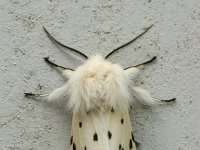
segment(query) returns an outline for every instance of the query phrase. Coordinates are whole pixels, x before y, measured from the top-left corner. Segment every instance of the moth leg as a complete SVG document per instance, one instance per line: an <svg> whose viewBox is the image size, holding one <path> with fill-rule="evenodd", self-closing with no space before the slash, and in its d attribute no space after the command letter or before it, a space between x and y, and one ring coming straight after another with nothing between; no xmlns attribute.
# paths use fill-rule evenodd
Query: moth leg
<svg viewBox="0 0 200 150"><path fill-rule="evenodd" d="M64 67L53 62L49 60L49 57L44 57L44 61L48 64L56 68L60 71L61 71L64 76L68 78L74 70L73 69Z"/></svg>
<svg viewBox="0 0 200 150"><path fill-rule="evenodd" d="M131 90L132 88L132 93L134 98L136 98L136 99L141 101L147 104L151 105L158 104L162 104L171 103L176 101L176 98L175 98L164 100L156 98L153 98L148 91L143 89L139 87L132 87Z"/></svg>
<svg viewBox="0 0 200 150"><path fill-rule="evenodd" d="M156 98L154 98L155 101L159 103L166 103L175 102L176 100L176 98L169 99L165 100Z"/></svg>
<svg viewBox="0 0 200 150"><path fill-rule="evenodd" d="M50 58L48 57L44 57L44 61L48 64L52 66L57 68L66 69L74 71L73 69L64 67L60 65L56 64L48 59Z"/></svg>
<svg viewBox="0 0 200 150"><path fill-rule="evenodd" d="M37 100L44 99L42 98L47 99L48 99L49 95L50 94L43 94L29 93L24 93L24 95L25 97Z"/></svg>
<svg viewBox="0 0 200 150"><path fill-rule="evenodd" d="M133 67L136 67L140 69L143 69L146 65L151 63L155 60L156 60L157 57L155 56L153 56L153 58L143 63L139 64Z"/></svg>
<svg viewBox="0 0 200 150"><path fill-rule="evenodd" d="M132 77L132 78L136 78L138 75L141 69L145 69L143 68L148 64L152 63L156 58L156 56L153 57L153 58L143 63L139 64L135 66L131 66L124 69L126 73Z"/></svg>
<svg viewBox="0 0 200 150"><path fill-rule="evenodd" d="M24 93L25 97L32 98L30 97L34 98L43 97L48 97L50 95L48 94L43 94L29 93Z"/></svg>
<svg viewBox="0 0 200 150"><path fill-rule="evenodd" d="M130 69L134 67L135 67L139 69L144 69L145 66L151 63L155 60L156 60L157 57L155 55L153 58L143 63L133 66L128 67L123 70L127 70Z"/></svg>
<svg viewBox="0 0 200 150"><path fill-rule="evenodd" d="M34 99L38 100L42 98L42 101L44 97L44 100L50 103L54 103L54 102L60 105L61 107L68 98L68 88L67 86L63 86L61 87L56 89L52 92L48 94L44 94L28 93L24 93L25 97Z"/></svg>

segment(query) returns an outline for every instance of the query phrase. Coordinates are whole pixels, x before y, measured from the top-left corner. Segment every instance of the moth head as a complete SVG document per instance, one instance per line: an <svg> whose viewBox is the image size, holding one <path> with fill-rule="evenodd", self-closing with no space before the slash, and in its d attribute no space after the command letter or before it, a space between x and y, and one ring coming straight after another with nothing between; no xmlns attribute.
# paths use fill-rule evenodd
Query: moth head
<svg viewBox="0 0 200 150"><path fill-rule="evenodd" d="M80 109L81 106L86 108L87 110L88 111L92 109L98 109L96 108L103 109L109 107L115 107L118 105L128 105L129 98L130 98L128 89L130 81L129 80L129 74L130 73L125 70L119 65L118 64L114 64L106 60L101 56L99 55L95 55L97 56L93 56L87 60L84 64L78 67L70 76L68 83L68 85L70 89L70 107L74 107L76 109Z"/></svg>
<svg viewBox="0 0 200 150"><path fill-rule="evenodd" d="M52 37L50 33L43 27L45 32L46 32L48 37L54 42L59 45L87 60L86 62L75 70L68 68L63 67L55 64L53 65L65 69L65 71L63 71L64 75L68 77L69 79L65 88L70 89L64 94L70 97L69 103L69 107L73 107L75 111L82 108L88 111L92 109L109 107L113 108L120 104L119 108L124 105L125 106L129 105L130 101L129 86L130 88L130 79L136 76L139 72L138 68L144 67L141 65L137 67L132 66L125 69L116 64L114 64L106 60L115 54L121 49L126 46L135 41L145 34L153 25L152 25L144 29L146 30L140 34L136 37L130 41L116 48L109 53L104 58L98 55L89 58L89 57L80 51L65 45L61 43ZM147 62L148 63L154 60L154 58ZM53 64L51 61L47 63ZM59 89L61 93L62 90Z"/></svg>

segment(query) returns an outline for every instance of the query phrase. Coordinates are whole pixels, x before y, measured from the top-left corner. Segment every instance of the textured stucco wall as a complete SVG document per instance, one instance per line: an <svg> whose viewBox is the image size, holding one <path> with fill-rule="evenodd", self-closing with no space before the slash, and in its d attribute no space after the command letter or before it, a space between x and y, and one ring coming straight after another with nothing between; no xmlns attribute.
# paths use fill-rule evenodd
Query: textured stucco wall
<svg viewBox="0 0 200 150"><path fill-rule="evenodd" d="M157 61L142 72L140 77L137 82L141 86L150 90L154 97L166 99L176 97L177 103L171 106L158 106L153 108L143 107L135 107L131 112L131 119L136 132L135 139L142 144L138 150L200 150L200 84L199 80L200 76L200 2L197 0L125 0L127 1L119 0L94 0L96 1L85 0L1 0L0 5L0 100L0 149L5 150L66 150L69 146L71 119L71 113L58 108L51 105L24 98L23 92L47 93L64 84L64 80L58 73L43 62L43 57L49 56L58 63L74 68L81 63L77 58L61 50L48 39L42 28L44 26L58 39L67 45L81 50L88 55L92 55L98 53L105 55L114 48L126 42L141 32L144 27L154 24L154 27L145 36L116 55L112 60L124 66L134 65L149 59L154 55L158 56Z"/></svg>

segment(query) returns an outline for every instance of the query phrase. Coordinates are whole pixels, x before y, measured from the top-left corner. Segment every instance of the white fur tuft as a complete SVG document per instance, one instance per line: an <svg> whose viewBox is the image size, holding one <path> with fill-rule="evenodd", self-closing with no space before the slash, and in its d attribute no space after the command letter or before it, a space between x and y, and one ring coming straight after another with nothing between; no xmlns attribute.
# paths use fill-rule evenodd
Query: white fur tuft
<svg viewBox="0 0 200 150"><path fill-rule="evenodd" d="M70 108L74 108L76 112L76 110L83 109L80 107L83 107L88 111L92 109L103 109L108 107L108 108L120 106L125 106L129 105L130 97L128 90L129 77L126 73L119 65L113 64L109 62L104 60L101 56L97 55L92 57L84 64L76 69L76 70L71 76L68 83L68 87L70 87L69 91L70 95L69 106Z"/></svg>
<svg viewBox="0 0 200 150"><path fill-rule="evenodd" d="M55 102L59 105L62 106L66 104L66 100L69 99L69 93L67 92L69 88L65 85L65 86L59 88L53 91L48 97L48 102L52 103Z"/></svg>
<svg viewBox="0 0 200 150"><path fill-rule="evenodd" d="M135 67L131 67L131 68L125 70L126 74L128 74L132 79L137 77L140 71L139 69Z"/></svg>
<svg viewBox="0 0 200 150"><path fill-rule="evenodd" d="M153 105L157 103L157 104L162 101L158 101L158 100L151 97L150 93L146 90L143 89L139 87L133 87L131 88L133 93L132 93L134 97L144 103L149 105Z"/></svg>

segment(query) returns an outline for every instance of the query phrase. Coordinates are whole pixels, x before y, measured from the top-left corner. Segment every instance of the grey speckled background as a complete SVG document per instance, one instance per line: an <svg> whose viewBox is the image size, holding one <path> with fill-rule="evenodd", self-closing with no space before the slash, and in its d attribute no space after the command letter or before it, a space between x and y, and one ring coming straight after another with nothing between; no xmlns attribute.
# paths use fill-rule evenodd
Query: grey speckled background
<svg viewBox="0 0 200 150"><path fill-rule="evenodd" d="M82 63L75 57L66 53L58 47L53 44L47 37L42 28L44 26L58 39L67 45L81 50L88 55L92 55L98 53L105 55L114 48L126 42L141 32L144 27L154 24L154 27L142 38L135 43L129 46L112 58L112 61L119 63L123 66L135 65L149 59L154 55L158 56L158 60L153 64L144 70L138 80L138 84L150 90L154 97L165 99L175 97L177 98L177 104L170 106L158 106L153 108L137 107L131 111L131 119L135 129L135 139L142 144L138 150L200 150L200 84L199 80L200 76L200 4L199 0L142 0L138 1L134 0L128 0L124 1L120 0L96 0L92 1L88 0L31 0L1 0L0 7L0 65L0 149L5 150L67 150L69 146L71 119L71 113L48 104L43 103L24 98L23 93L28 92L46 93L64 84L64 80L58 73L43 62L43 57L49 56L58 63L74 68Z"/></svg>

